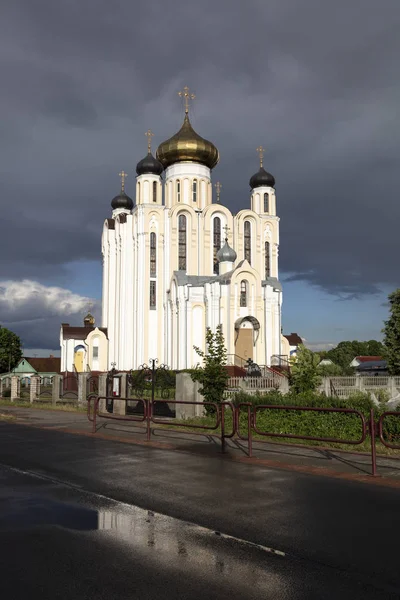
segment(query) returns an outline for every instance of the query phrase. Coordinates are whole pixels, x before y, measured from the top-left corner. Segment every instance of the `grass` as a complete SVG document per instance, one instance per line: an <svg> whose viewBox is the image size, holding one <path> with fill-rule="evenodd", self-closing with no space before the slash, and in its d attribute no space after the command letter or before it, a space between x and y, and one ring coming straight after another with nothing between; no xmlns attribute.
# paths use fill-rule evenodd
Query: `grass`
<svg viewBox="0 0 400 600"><path fill-rule="evenodd" d="M31 403L29 401L19 400L12 402L8 399L0 399L0 407L5 406L10 408L14 407L18 407L37 410L48 410L61 411L82 413L86 413L87 411L86 407L78 406L76 404L68 403L63 403L59 402L54 405L54 404L47 402L42 401Z"/></svg>

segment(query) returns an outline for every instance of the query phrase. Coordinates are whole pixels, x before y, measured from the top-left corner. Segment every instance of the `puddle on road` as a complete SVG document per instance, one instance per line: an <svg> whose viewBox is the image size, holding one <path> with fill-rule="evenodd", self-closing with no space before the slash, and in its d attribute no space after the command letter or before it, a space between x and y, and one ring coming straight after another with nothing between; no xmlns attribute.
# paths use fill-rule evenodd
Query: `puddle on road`
<svg viewBox="0 0 400 600"><path fill-rule="evenodd" d="M182 576L193 569L205 579L222 575L238 586L247 585L263 588L267 573L269 583L278 588L282 583L281 567L277 569L276 561L282 561L281 557L270 556L265 549L202 527L133 506L84 492L80 494L78 490L64 490L61 484L56 490L52 484L38 481L34 494L25 489L13 492L9 489L0 491L0 530L18 531L54 526L73 531L80 531L79 535L93 535L105 537L107 544L123 545L124 552L144 555L147 561L169 569L178 570ZM64 501L66 495L69 501Z"/></svg>

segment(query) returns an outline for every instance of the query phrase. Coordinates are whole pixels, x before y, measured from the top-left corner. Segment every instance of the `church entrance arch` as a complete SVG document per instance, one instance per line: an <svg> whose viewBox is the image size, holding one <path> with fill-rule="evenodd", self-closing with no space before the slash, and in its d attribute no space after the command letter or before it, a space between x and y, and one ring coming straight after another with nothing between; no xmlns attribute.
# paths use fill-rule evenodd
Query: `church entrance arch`
<svg viewBox="0 0 400 600"><path fill-rule="evenodd" d="M245 360L253 359L254 347L259 335L260 327L259 321L255 317L247 316L237 320L235 323L235 354Z"/></svg>

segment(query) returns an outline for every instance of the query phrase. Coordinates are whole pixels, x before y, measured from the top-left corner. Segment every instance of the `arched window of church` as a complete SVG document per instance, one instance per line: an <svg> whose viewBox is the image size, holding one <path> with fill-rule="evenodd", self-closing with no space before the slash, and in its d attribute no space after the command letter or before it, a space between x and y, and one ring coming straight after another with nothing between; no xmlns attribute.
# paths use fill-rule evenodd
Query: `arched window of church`
<svg viewBox="0 0 400 600"><path fill-rule="evenodd" d="M156 235L153 231L150 234L150 277L156 277L157 268L156 261Z"/></svg>
<svg viewBox="0 0 400 600"><path fill-rule="evenodd" d="M138 182L137 187L137 192L138 196L137 201L138 205L140 202L140 182Z"/></svg>
<svg viewBox="0 0 400 600"><path fill-rule="evenodd" d="M250 221L245 221L244 224L244 257L251 265L251 225Z"/></svg>
<svg viewBox="0 0 400 600"><path fill-rule="evenodd" d="M157 183L155 180L153 183L153 202L157 202Z"/></svg>
<svg viewBox="0 0 400 600"><path fill-rule="evenodd" d="M193 180L192 189L192 196L193 202L197 202L197 179Z"/></svg>
<svg viewBox="0 0 400 600"><path fill-rule="evenodd" d="M246 280L242 280L240 284L240 307L247 307L248 286L248 282Z"/></svg>
<svg viewBox="0 0 400 600"><path fill-rule="evenodd" d="M178 269L181 270L186 271L187 265L187 220L185 215L180 215L178 223L179 232L178 247Z"/></svg>
<svg viewBox="0 0 400 600"><path fill-rule="evenodd" d="M268 242L265 242L265 278L266 280L270 276L271 272L270 261L270 242L266 241Z"/></svg>
<svg viewBox="0 0 400 600"><path fill-rule="evenodd" d="M214 274L219 274L219 263L217 259L217 253L221 247L221 220L219 217L215 217L213 221L213 270Z"/></svg>
<svg viewBox="0 0 400 600"><path fill-rule="evenodd" d="M176 184L177 188L177 202L180 202L181 200L181 185L180 180L177 180Z"/></svg>
<svg viewBox="0 0 400 600"><path fill-rule="evenodd" d="M267 213L269 212L269 195L268 193L264 193L264 212Z"/></svg>

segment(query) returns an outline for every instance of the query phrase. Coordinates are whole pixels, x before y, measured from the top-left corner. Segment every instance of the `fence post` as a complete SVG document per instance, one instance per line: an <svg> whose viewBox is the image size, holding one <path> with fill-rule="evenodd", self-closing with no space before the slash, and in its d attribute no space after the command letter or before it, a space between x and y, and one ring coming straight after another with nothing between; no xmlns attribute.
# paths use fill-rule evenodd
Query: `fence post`
<svg viewBox="0 0 400 600"><path fill-rule="evenodd" d="M372 476L377 476L376 453L376 436L375 438L376 433L375 420L374 411L372 408L370 411L369 430L371 438L371 450Z"/></svg>
<svg viewBox="0 0 400 600"><path fill-rule="evenodd" d="M4 397L3 396L3 380L1 377L0 382L0 398Z"/></svg>
<svg viewBox="0 0 400 600"><path fill-rule="evenodd" d="M87 380L88 374L85 372L80 372L82 373L78 373L78 404L81 405L85 403L86 403L86 390Z"/></svg>
<svg viewBox="0 0 400 600"><path fill-rule="evenodd" d="M324 377L324 392L327 397L330 397L331 395L331 379L328 377Z"/></svg>
<svg viewBox="0 0 400 600"><path fill-rule="evenodd" d="M99 377L99 382L98 395L101 397L106 397L107 395L107 373L102 373ZM102 398L99 402L99 412L101 413L105 413L106 411L106 400Z"/></svg>
<svg viewBox="0 0 400 600"><path fill-rule="evenodd" d="M31 380L30 387L30 403L33 403L38 397L40 382L40 376L34 375L32 375L30 379Z"/></svg>
<svg viewBox="0 0 400 600"><path fill-rule="evenodd" d="M11 393L10 397L12 402L15 400L19 399L20 395L20 380L18 376L12 376L11 379Z"/></svg>
<svg viewBox="0 0 400 600"><path fill-rule="evenodd" d="M52 404L55 405L60 398L60 394L61 376L59 375L55 375L54 377L53 375L52 388Z"/></svg>

